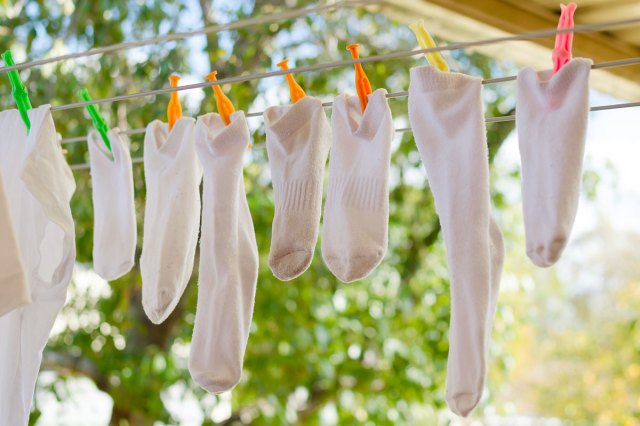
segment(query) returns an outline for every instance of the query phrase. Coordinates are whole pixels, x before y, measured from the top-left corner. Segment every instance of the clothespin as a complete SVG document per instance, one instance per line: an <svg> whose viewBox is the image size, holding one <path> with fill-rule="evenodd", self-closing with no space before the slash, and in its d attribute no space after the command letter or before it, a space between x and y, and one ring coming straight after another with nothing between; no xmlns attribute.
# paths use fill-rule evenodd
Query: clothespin
<svg viewBox="0 0 640 426"><path fill-rule="evenodd" d="M409 25L409 27L414 33L422 49L429 49L437 47L433 39L425 28L423 19ZM437 51L433 52L429 52L424 54L429 63L444 72L448 72L449 68L447 63L441 54Z"/></svg>
<svg viewBox="0 0 640 426"><path fill-rule="evenodd" d="M556 35L554 48L552 53L553 69L553 74L557 73L560 69L570 61L572 57L573 32L565 32ZM558 30L565 29L572 29L574 26L574 13L577 7L576 3L571 2L568 5L560 4L561 14L558 24Z"/></svg>
<svg viewBox="0 0 640 426"><path fill-rule="evenodd" d="M216 102L216 105L218 112L226 126L230 123L230 115L234 113L235 109L233 105L227 96L223 92L219 85L215 85L211 87L214 90L214 94ZM217 81L217 71L215 70L208 74L205 78L210 81Z"/></svg>
<svg viewBox="0 0 640 426"><path fill-rule="evenodd" d="M96 105L87 105L86 108L93 122L93 125L100 135L105 145L110 152L112 152L110 141L106 133L109 131L108 125L102 116ZM87 89L84 88L78 92L78 96L84 101L90 101L92 97L90 97Z"/></svg>
<svg viewBox="0 0 640 426"><path fill-rule="evenodd" d="M182 117L182 110L177 91L171 92L171 98L168 107L167 111L169 130L171 130L178 119ZM177 87L180 77L176 75L168 76L171 83L171 87L173 88Z"/></svg>
<svg viewBox="0 0 640 426"><path fill-rule="evenodd" d="M12 95L22 118L27 128L27 134L30 130L30 120L27 111L32 109L27 90L20 79L19 73L16 69L8 72L8 74L12 88ZM6 66L11 66L15 65L11 52L8 50L2 54L2 56Z"/></svg>
<svg viewBox="0 0 640 426"><path fill-rule="evenodd" d="M285 76L287 80L290 89L290 93L291 101L294 103L306 96L306 94L299 84L295 80L292 74L286 74ZM278 68L279 67L283 70L288 70L288 59L286 58L277 64Z"/></svg>
<svg viewBox="0 0 640 426"><path fill-rule="evenodd" d="M355 63L354 66L356 72L355 83L361 106L363 112L365 111L368 101L368 95L372 93L372 89L370 83L362 66L360 63ZM359 59L358 50L359 44L351 44L346 47L351 53L353 59Z"/></svg>

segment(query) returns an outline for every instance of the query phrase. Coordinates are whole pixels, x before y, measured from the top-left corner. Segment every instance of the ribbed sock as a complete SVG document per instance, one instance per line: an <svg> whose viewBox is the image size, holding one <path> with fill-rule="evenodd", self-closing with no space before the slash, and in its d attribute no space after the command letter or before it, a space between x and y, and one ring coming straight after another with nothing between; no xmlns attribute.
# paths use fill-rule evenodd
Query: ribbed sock
<svg viewBox="0 0 640 426"><path fill-rule="evenodd" d="M394 132L391 114L386 97L386 90L378 89L369 96L369 103L363 115L358 96L342 95L336 98L333 105L332 120L333 139L329 165L329 182L325 208L322 235L322 255L327 266L336 277L345 283L365 278L382 261L387 249L389 204L388 185L391 144Z"/></svg>
<svg viewBox="0 0 640 426"><path fill-rule="evenodd" d="M272 178L275 202L275 214L272 226L272 234L269 265L274 275L281 280L286 281L296 278L308 268L312 260L317 240L321 209L324 170L330 146L330 127L320 99L306 96L293 105L268 107L264 114L267 139L267 148Z"/></svg>

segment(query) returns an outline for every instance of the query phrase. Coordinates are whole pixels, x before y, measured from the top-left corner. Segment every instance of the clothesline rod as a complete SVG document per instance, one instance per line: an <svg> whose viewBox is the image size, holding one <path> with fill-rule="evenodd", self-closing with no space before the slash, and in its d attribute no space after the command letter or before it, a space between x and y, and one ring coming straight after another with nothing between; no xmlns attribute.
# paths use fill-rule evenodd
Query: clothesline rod
<svg viewBox="0 0 640 426"><path fill-rule="evenodd" d="M595 31L640 24L640 17L631 19L605 22L596 24L577 25L572 29L555 29L525 33L517 35L494 38L469 42L455 43L427 49L419 49L372 56L293 68L231 77L218 80L187 85L139 92L83 102L74 103L52 107L50 111L57 111L80 108L90 105L121 101L188 90L200 89L219 85L251 81L297 73L302 73L349 66L359 63L379 62L420 55L431 52L456 50L479 46L512 41L521 41L554 36L559 33L573 32L577 33Z"/></svg>
<svg viewBox="0 0 640 426"><path fill-rule="evenodd" d="M599 111L621 109L623 108L640 107L640 102L631 102L625 103L603 105L589 108L591 112ZM515 121L515 115L509 115L507 116L491 117L484 119L487 124L495 123ZM69 167L73 170L85 170L90 168L89 163L79 163L77 164L73 164ZM412 132L412 130L409 126L404 128L399 128L395 129L396 133ZM143 157L136 157L132 159L132 163L140 163L143 161ZM264 149L264 146L258 145L253 145L253 149ZM135 133L141 133L140 131Z"/></svg>
<svg viewBox="0 0 640 426"><path fill-rule="evenodd" d="M240 29L258 25L274 23L307 16L313 14L320 14L332 10L344 8L353 8L378 4L382 0L362 1L349 0L320 6L299 8L279 13L274 13L238 20L224 24L214 25L187 32L173 33L147 39L120 43L91 49L84 51L31 61L6 67L0 67L0 73L5 73L12 70L22 70L56 62L81 58L96 55L163 43L207 34Z"/></svg>
<svg viewBox="0 0 640 426"><path fill-rule="evenodd" d="M59 142L62 144L70 144L83 142L87 142L87 136L81 136L79 137L75 137L63 139ZM146 128L137 128L135 129L131 129L117 132L121 135L127 135L142 134L146 132Z"/></svg>
<svg viewBox="0 0 640 426"><path fill-rule="evenodd" d="M640 63L640 57L621 60L610 61L592 65L592 69L602 69L636 64ZM483 80L482 84L486 85L502 83L516 80L517 76L509 76ZM60 141L61 144L68 144L86 142L88 138L85 136L78 137L66 138ZM398 98L408 96L408 91L401 91L387 94L386 98ZM145 128L138 128L124 131L121 131L120 134L129 135L143 133L145 132ZM263 115L264 111L257 112L250 112L245 115L249 118L254 117L259 117ZM322 104L325 107L332 107L333 102L329 101Z"/></svg>

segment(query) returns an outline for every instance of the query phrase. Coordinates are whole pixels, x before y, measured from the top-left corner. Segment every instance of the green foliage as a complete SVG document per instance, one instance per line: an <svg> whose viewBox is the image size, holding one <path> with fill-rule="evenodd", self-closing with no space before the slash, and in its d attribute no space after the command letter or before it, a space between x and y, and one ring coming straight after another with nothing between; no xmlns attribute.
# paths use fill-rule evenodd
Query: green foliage
<svg viewBox="0 0 640 426"><path fill-rule="evenodd" d="M273 206L262 127L253 132L255 146L244 174L260 252L260 271L253 324L245 361L243 381L232 394L233 413L225 423L254 421L258 424L320 424L322 410L334 411L340 424L368 423L377 425L418 422L417 407L444 408L444 380L448 347L449 295L448 274L432 199L411 134L399 134L393 155L388 255L370 278L348 286L338 282L322 264L319 249L308 272L290 284L274 279L267 266ZM146 425L155 422L176 423L161 400L161 393L176 383L205 403L206 394L191 382L186 366L186 355L194 320L198 265L180 305L163 325L153 326L141 310L141 281L138 268L96 295L95 286L83 287L78 279L62 315L65 328L52 338L45 354L45 367L56 371L60 380L78 376L88 377L114 400L112 425ZM12 36L0 38L0 49L13 48L18 62L58 53L61 45L73 51L213 24L210 1L101 1L27 0L20 12L4 4L1 25L13 29ZM299 66L348 58L347 43L360 42L362 56L414 48L416 43L409 29L378 14L340 10L331 14L207 35L205 47L210 64L223 77L274 69L275 61L287 55ZM75 91L86 86L95 98L167 87L170 73L189 74L189 43L182 41L137 49L134 53L118 52L23 71L34 105L49 103L56 105L77 101ZM141 128L154 119L164 119L168 96L99 106L111 126ZM85 171L76 171L77 191L72 203L77 235L78 262L91 266L92 234L91 176ZM277 87L275 94L281 103L289 102L284 78L260 82L254 81L223 88L238 109L257 111L268 102L264 93ZM352 68L342 68L296 76L308 94L330 100L346 86L354 93ZM408 89L409 68L417 63L415 58L365 65L374 88L385 87L391 92ZM489 77L502 73L492 60L477 54L454 53L451 60L453 70ZM57 130L65 137L86 135L92 124L82 109L55 113ZM257 0L254 5L220 6L216 11L230 20L291 6L291 2ZM500 115L512 112L508 93L492 85L487 115ZM487 131L491 161L513 127L513 123L492 124ZM142 230L145 193L142 166L134 166L138 226ZM407 127L406 98L389 101L398 127ZM84 144L66 145L68 162L85 163L88 154ZM196 115L215 110L215 102L208 88L198 109L185 108L185 114ZM141 137L132 136L132 157L141 157ZM10 96L1 96L0 109L12 107ZM196 8L205 19L192 20Z"/></svg>

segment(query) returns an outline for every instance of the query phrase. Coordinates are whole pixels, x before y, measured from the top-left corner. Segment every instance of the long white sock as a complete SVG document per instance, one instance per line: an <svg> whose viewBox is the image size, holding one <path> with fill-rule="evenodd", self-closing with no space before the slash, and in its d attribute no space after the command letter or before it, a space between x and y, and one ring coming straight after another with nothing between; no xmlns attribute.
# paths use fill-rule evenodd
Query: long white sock
<svg viewBox="0 0 640 426"><path fill-rule="evenodd" d="M409 95L409 116L416 143L425 167L442 228L450 274L451 296L451 313L446 397L450 408L457 414L465 416L476 406L481 397L485 381L487 352L497 300L504 253L502 235L490 214L488 155L482 104L482 79L461 74L442 72L431 66L412 68Z"/></svg>
<svg viewBox="0 0 640 426"><path fill-rule="evenodd" d="M202 168L197 158L194 145L194 135L195 119L185 117L178 120L169 133L167 124L156 120L148 124L144 146L144 158L146 189L146 202L144 220L144 236L140 265L143 284L142 299L143 307L150 320L157 324L163 322L173 311L184 291L192 273L200 223L200 200L199 187L202 176Z"/></svg>
<svg viewBox="0 0 640 426"><path fill-rule="evenodd" d="M129 272L133 268L137 238L137 232L135 212L132 167L128 139L120 135L118 127L108 132L112 153L107 150L99 134L94 131L90 131L88 140L92 181L92 193L94 212L94 234L93 257L94 269L104 280L114 280Z"/></svg>
<svg viewBox="0 0 640 426"><path fill-rule="evenodd" d="M226 126L218 114L209 114L199 117L196 126L196 150L204 168L202 230L200 250L198 300L189 363L189 369L194 381L210 392L219 393L233 388L240 381L244 355L248 339L253 311L258 272L258 252L253 224L246 198L243 175L243 155L249 142L249 133L243 111L232 113L230 125Z"/></svg>
<svg viewBox="0 0 640 426"><path fill-rule="evenodd" d="M527 255L536 266L545 267L553 265L560 257L568 241L577 212L589 109L588 80L592 63L590 59L577 58L572 60L551 77L551 70L536 73L532 68L526 68L518 73L516 118L522 167L523 210L525 226Z"/></svg>
<svg viewBox="0 0 640 426"><path fill-rule="evenodd" d="M378 89L369 96L368 105L363 115L358 97L344 94L336 98L333 105L332 120L333 139L329 164L329 182L326 200L322 233L322 253L324 261L333 274L343 282L350 282L364 278L381 262L387 250L389 205L388 184L391 144L394 132L391 114L384 89Z"/></svg>
<svg viewBox="0 0 640 426"><path fill-rule="evenodd" d="M64 303L75 260L75 240L74 225L69 204L75 185L72 174L61 152L48 104L29 111L31 130L28 137L18 111L13 110L0 113L0 166L10 210L22 256L32 299L32 303L14 310L0 318L0 340L3 348L0 353L0 425L27 425L34 390L43 350L56 317Z"/></svg>
<svg viewBox="0 0 640 426"><path fill-rule="evenodd" d="M26 278L26 274L18 244L14 228L13 221L10 216L9 207L4 188L2 173L0 173L0 317L16 308L31 302L31 299Z"/></svg>
<svg viewBox="0 0 640 426"><path fill-rule="evenodd" d="M266 142L275 198L275 215L273 221L269 265L274 275L281 280L286 281L296 278L308 268L312 260L317 240L321 209L324 170L331 142L330 127L320 99L306 96L293 105L269 107L265 111Z"/></svg>

